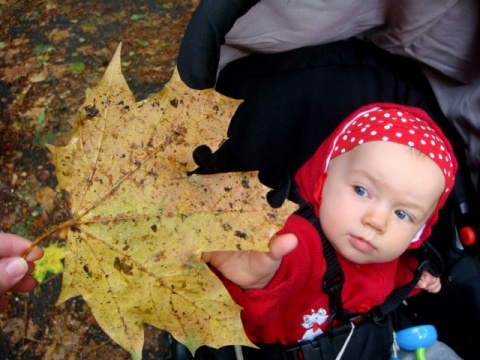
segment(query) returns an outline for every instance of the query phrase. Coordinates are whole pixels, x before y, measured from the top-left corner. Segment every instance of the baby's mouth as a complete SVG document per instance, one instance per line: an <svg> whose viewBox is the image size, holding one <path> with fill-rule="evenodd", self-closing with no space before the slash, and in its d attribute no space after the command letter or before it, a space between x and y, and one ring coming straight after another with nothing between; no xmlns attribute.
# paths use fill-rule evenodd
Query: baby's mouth
<svg viewBox="0 0 480 360"><path fill-rule="evenodd" d="M351 235L350 238L350 242L353 247L357 250L364 253L372 253L375 249L375 247L369 241L365 240L362 238Z"/></svg>

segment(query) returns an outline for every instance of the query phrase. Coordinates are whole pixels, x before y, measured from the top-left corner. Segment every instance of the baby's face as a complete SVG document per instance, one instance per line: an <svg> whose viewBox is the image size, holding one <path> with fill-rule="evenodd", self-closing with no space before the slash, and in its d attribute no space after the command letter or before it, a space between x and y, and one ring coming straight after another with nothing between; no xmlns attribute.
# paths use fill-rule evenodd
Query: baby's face
<svg viewBox="0 0 480 360"><path fill-rule="evenodd" d="M423 154L412 150L407 146L391 142L373 141L356 147L332 160L329 165L322 193L322 201L320 207L320 221L325 234L333 246L342 256L355 263L361 264L386 262L398 257L404 252L432 214L443 191L445 182L442 172L435 162Z"/></svg>

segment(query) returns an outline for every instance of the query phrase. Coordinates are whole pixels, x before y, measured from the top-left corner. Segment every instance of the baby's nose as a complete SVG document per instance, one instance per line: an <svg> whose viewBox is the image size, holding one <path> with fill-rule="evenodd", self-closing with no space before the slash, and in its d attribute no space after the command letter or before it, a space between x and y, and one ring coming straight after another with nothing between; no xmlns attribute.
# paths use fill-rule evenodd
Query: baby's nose
<svg viewBox="0 0 480 360"><path fill-rule="evenodd" d="M371 227L376 231L380 233L384 233L386 229L387 221L387 215L385 211L379 206L371 206L368 211L364 214L363 223Z"/></svg>

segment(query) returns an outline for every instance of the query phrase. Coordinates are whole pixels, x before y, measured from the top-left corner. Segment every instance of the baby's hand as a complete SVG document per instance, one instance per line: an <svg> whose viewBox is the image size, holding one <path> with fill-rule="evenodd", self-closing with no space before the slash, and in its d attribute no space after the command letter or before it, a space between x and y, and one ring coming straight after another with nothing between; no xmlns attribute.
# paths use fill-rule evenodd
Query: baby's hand
<svg viewBox="0 0 480 360"><path fill-rule="evenodd" d="M431 293L438 293L441 289L441 283L440 278L433 276L430 272L426 271L423 271L422 276L418 283L417 283L416 287L427 291Z"/></svg>
<svg viewBox="0 0 480 360"><path fill-rule="evenodd" d="M284 234L272 238L269 243L270 252L248 251L222 251L206 252L202 254L202 258L206 263L210 263L228 279L236 284L243 289L256 289L266 287L275 274L279 267L283 256L287 254L296 248L298 242L296 236L292 234Z"/></svg>

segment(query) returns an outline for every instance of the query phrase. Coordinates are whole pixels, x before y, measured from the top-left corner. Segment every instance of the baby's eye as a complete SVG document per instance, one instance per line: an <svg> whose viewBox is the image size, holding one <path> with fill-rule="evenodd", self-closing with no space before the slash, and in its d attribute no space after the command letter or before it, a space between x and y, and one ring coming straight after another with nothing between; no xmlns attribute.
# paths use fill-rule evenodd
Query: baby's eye
<svg viewBox="0 0 480 360"><path fill-rule="evenodd" d="M410 221L411 219L411 217L404 211L400 210L396 210L395 213L398 218L405 221Z"/></svg>
<svg viewBox="0 0 480 360"><path fill-rule="evenodd" d="M356 194L363 197L367 197L368 196L368 192L364 187L360 186L355 186L353 187Z"/></svg>

